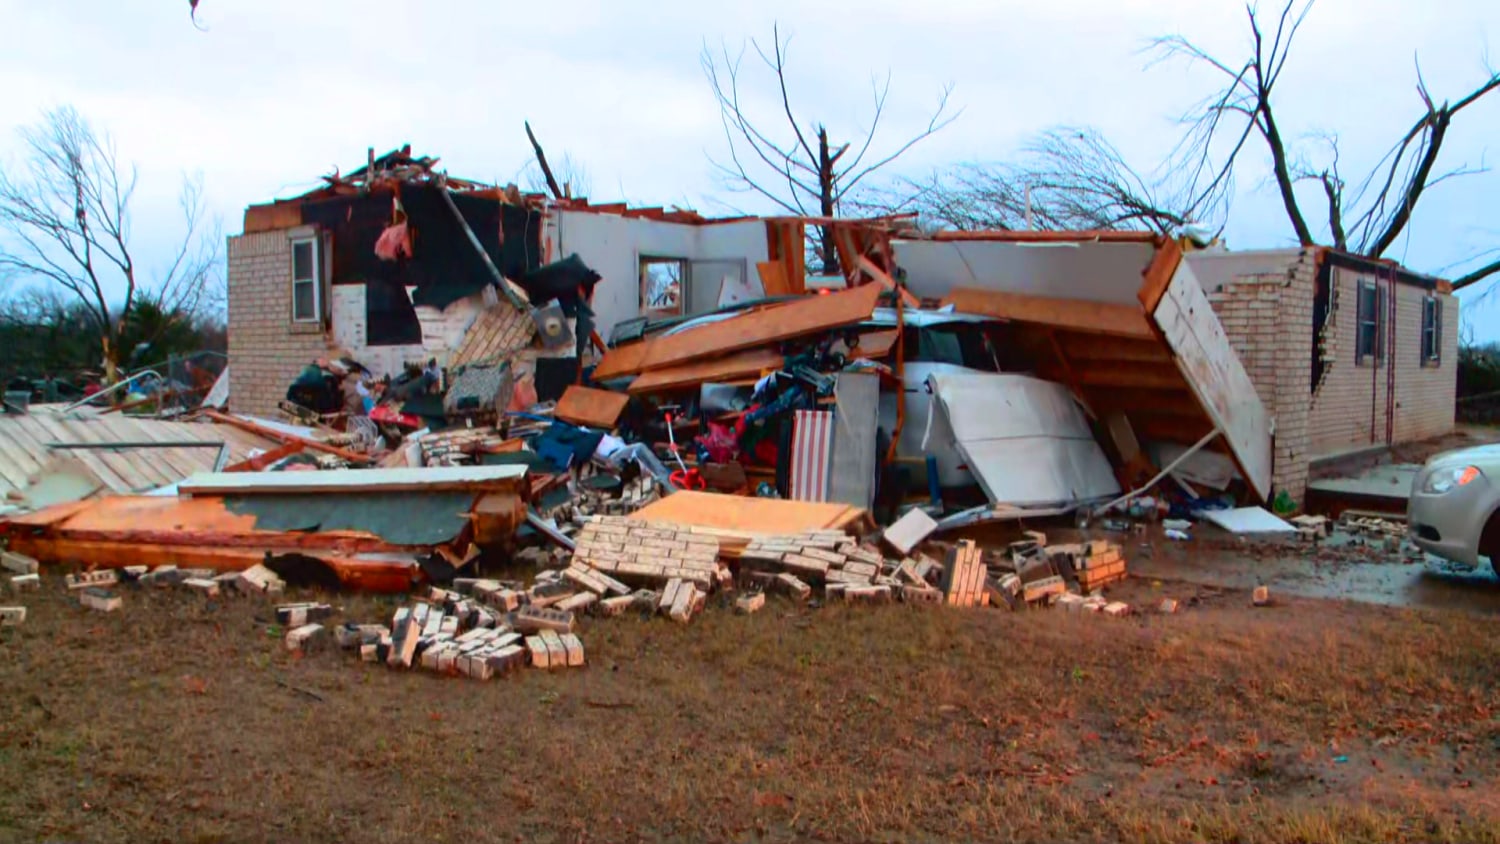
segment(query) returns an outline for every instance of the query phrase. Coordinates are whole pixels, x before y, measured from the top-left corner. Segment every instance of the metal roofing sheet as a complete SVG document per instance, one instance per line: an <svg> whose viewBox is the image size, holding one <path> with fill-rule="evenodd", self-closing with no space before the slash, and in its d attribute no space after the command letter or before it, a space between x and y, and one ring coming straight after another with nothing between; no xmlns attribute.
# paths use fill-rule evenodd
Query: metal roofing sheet
<svg viewBox="0 0 1500 844"><path fill-rule="evenodd" d="M246 459L253 449L269 450L279 445L274 441L224 425L142 418L115 413L106 415L84 407L64 414L57 407L33 406L27 414L0 414L0 495L14 504L25 504L23 492L43 477L59 471L82 472L96 479L102 489L121 494L141 492L181 480L191 474L213 470L218 453L214 447L144 447L113 449L55 449L50 443L168 443L190 441L228 444L231 463Z"/></svg>

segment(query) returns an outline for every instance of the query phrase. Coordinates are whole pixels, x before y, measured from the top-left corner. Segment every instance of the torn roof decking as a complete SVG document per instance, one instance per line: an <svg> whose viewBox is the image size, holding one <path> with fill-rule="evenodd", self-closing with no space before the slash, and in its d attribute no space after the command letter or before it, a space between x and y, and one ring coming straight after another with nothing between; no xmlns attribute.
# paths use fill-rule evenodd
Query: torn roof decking
<svg viewBox="0 0 1500 844"><path fill-rule="evenodd" d="M1270 492L1271 457L1269 416L1176 242L1166 241L1152 253L1139 281L1130 281L1118 267L1119 283L1115 301L1106 302L1017 293L1006 290L967 288L954 289L947 300L963 311L985 314L1012 322L1016 343L1027 350L1041 376L1070 386L1099 416L1122 412L1139 438L1191 445L1218 426L1225 436L1211 447L1229 453L1256 495L1264 499ZM1133 288L1135 302L1122 302L1126 282ZM1140 238L1123 238L1117 243L1133 247Z"/></svg>
<svg viewBox="0 0 1500 844"><path fill-rule="evenodd" d="M748 310L708 324L614 348L604 356L593 375L596 380L628 375L777 343L823 332L869 319L883 290L880 285L872 283L826 295L810 296L762 308Z"/></svg>
<svg viewBox="0 0 1500 844"><path fill-rule="evenodd" d="M168 443L190 441L227 444L230 464L247 459L252 450L270 451L280 442L229 426L133 417L118 413L103 414L86 407L63 414L44 406L33 406L27 414L0 414L0 496L18 493L53 471L83 471L97 480L99 488L120 494L137 493L174 483L194 473L212 471L219 453L215 447L140 447L109 449L54 449L49 443Z"/></svg>

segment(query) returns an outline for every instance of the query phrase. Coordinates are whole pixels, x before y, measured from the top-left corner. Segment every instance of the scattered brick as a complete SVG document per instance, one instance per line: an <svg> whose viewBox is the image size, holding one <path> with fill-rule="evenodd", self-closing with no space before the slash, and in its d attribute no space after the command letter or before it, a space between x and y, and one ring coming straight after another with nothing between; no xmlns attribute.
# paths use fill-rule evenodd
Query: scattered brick
<svg viewBox="0 0 1500 844"><path fill-rule="evenodd" d="M9 627L18 626L24 623L27 615L27 608L23 606L17 606L15 607L0 607L0 627Z"/></svg>
<svg viewBox="0 0 1500 844"><path fill-rule="evenodd" d="M10 551L0 551L0 566L6 570L18 575L35 574L39 572L39 565L36 560L26 555Z"/></svg>
<svg viewBox="0 0 1500 844"><path fill-rule="evenodd" d="M744 614L752 614L762 609L765 605L766 597L762 591L749 594L743 595L736 599L735 606L736 613Z"/></svg>
<svg viewBox="0 0 1500 844"><path fill-rule="evenodd" d="M84 588L79 597L81 605L87 608L103 612L111 612L119 610L123 605L122 599L113 593L100 587L90 587Z"/></svg>
<svg viewBox="0 0 1500 844"><path fill-rule="evenodd" d="M70 590L80 590L92 587L103 587L116 585L119 581L118 573L112 569L103 570L64 575L66 588Z"/></svg>

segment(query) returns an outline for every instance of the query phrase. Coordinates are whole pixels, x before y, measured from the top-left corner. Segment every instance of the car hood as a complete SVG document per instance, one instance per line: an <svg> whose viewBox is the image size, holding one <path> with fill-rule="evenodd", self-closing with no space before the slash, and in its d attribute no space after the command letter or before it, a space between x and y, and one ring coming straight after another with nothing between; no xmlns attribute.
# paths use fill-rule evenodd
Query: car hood
<svg viewBox="0 0 1500 844"><path fill-rule="evenodd" d="M1465 448L1442 453L1429 459L1425 467L1426 472L1436 469L1474 465L1493 477L1500 469L1500 443Z"/></svg>

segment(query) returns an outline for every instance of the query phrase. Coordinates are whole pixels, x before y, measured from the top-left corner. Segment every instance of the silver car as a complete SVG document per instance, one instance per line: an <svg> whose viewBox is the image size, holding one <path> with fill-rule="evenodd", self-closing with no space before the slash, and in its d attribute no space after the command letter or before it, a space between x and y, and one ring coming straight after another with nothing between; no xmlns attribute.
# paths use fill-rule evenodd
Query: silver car
<svg viewBox="0 0 1500 844"><path fill-rule="evenodd" d="M1500 474L1500 445L1486 445L1444 453L1430 459L1414 479L1408 505L1408 523L1412 541L1426 552L1463 564L1477 566L1485 556L1500 575Z"/></svg>

